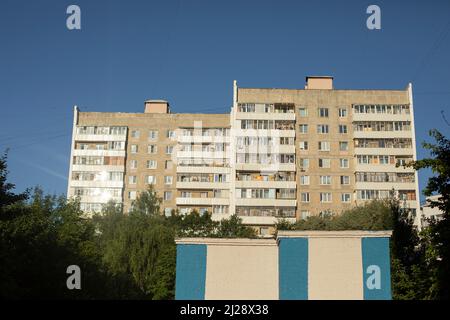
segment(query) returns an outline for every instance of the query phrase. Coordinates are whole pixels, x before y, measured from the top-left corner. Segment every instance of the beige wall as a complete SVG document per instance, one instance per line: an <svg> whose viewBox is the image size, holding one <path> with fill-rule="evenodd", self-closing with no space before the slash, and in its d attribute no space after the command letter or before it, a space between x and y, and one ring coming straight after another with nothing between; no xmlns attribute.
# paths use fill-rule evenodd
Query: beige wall
<svg viewBox="0 0 450 320"><path fill-rule="evenodd" d="M308 272L308 295L310 300L327 300L331 299L348 300L363 300L363 294L362 254L361 243L361 238L309 238L308 245L309 259Z"/></svg>
<svg viewBox="0 0 450 320"><path fill-rule="evenodd" d="M210 300L219 299L225 300L229 299L242 300L246 299L257 300L274 300L278 299L278 249L275 240L252 240L238 239L238 242L229 241L225 240L220 244L215 245L209 244L207 248L207 258L205 298Z"/></svg>

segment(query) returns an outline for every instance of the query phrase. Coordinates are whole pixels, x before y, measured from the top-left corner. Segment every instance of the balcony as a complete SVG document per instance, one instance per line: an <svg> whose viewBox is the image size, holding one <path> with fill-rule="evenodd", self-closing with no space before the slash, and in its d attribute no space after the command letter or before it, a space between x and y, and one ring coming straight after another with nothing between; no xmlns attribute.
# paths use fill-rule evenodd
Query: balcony
<svg viewBox="0 0 450 320"><path fill-rule="evenodd" d="M378 139L385 138L412 138L412 131L410 130L406 130L402 131L354 131L353 134L354 138L380 138Z"/></svg>
<svg viewBox="0 0 450 320"><path fill-rule="evenodd" d="M242 219L242 223L248 225L275 225L279 220L283 219L287 220L292 223L296 222L296 218L285 218L269 216L238 216Z"/></svg>
<svg viewBox="0 0 450 320"><path fill-rule="evenodd" d="M409 182L405 183L401 182L356 182L355 185L355 189L376 190L389 190L393 189L398 190L415 190L416 186L417 185L413 182Z"/></svg>
<svg viewBox="0 0 450 320"><path fill-rule="evenodd" d="M250 206L254 207L258 206L283 207L295 207L297 203L298 202L294 199L274 199L254 198L237 198L236 201L236 206Z"/></svg>
<svg viewBox="0 0 450 320"><path fill-rule="evenodd" d="M178 165L176 171L177 169L177 173L230 173L231 171L230 167L218 166L184 166Z"/></svg>
<svg viewBox="0 0 450 320"><path fill-rule="evenodd" d="M295 130L296 129L288 130L265 129L236 129L234 133L235 133L235 136L239 136L262 137L296 137Z"/></svg>
<svg viewBox="0 0 450 320"><path fill-rule="evenodd" d="M205 206L206 205L210 206L215 205L229 205L229 198L187 198L177 197L176 200L176 205L201 205Z"/></svg>
<svg viewBox="0 0 450 320"><path fill-rule="evenodd" d="M274 180L269 181L255 180L251 181L247 180L241 180L243 181L236 180L235 185L236 188L267 188L278 189L282 188L291 189L295 189L296 187L296 181L272 181Z"/></svg>
<svg viewBox="0 0 450 320"><path fill-rule="evenodd" d="M380 165L368 164L356 164L355 167L355 171L360 172L386 172L407 173L412 173L416 171L412 168L397 167L393 164Z"/></svg>
<svg viewBox="0 0 450 320"><path fill-rule="evenodd" d="M187 182L177 181L176 184L176 188L179 189L228 189L229 187L229 183L225 182L196 182L198 181L192 182Z"/></svg>
<svg viewBox="0 0 450 320"><path fill-rule="evenodd" d="M110 180L105 181L75 180L70 180L69 184L71 188L73 187L77 187L108 188L123 188L124 186L124 181L108 181Z"/></svg>
<svg viewBox="0 0 450 320"><path fill-rule="evenodd" d="M403 155L412 156L413 154L413 149L411 148L354 148L354 154L359 155L357 154L368 155L381 155L379 154L386 155Z"/></svg>
<svg viewBox="0 0 450 320"><path fill-rule="evenodd" d="M230 136L219 136L199 135L181 135L177 137L177 141L180 143L229 143L230 141Z"/></svg>
<svg viewBox="0 0 450 320"><path fill-rule="evenodd" d="M288 171L296 171L296 168L295 163L280 163L268 164L248 163L238 163L234 166L236 170L247 171L265 171L269 172Z"/></svg>
<svg viewBox="0 0 450 320"><path fill-rule="evenodd" d="M109 172L109 171L118 172L124 172L125 170L125 165L81 165L73 164L72 167L72 171L89 171L100 172L104 171Z"/></svg>
<svg viewBox="0 0 450 320"><path fill-rule="evenodd" d="M236 119L239 120L295 120L296 116L294 112L285 113L279 112L262 113L250 112L236 112Z"/></svg>
<svg viewBox="0 0 450 320"><path fill-rule="evenodd" d="M73 151L73 156L112 156L125 157L126 155L125 150L98 150L80 149L76 149L74 150Z"/></svg>
<svg viewBox="0 0 450 320"><path fill-rule="evenodd" d="M91 142L100 141L126 141L127 139L127 135L125 134L120 135L102 134L80 134L76 133L73 139L76 141L93 141Z"/></svg>
<svg viewBox="0 0 450 320"><path fill-rule="evenodd" d="M188 158L207 159L225 159L230 157L230 151L228 150L226 151L178 151L176 155L178 159L179 158Z"/></svg>
<svg viewBox="0 0 450 320"><path fill-rule="evenodd" d="M403 113L402 114L374 113L353 113L352 117L353 121L411 121L411 116L412 115Z"/></svg>

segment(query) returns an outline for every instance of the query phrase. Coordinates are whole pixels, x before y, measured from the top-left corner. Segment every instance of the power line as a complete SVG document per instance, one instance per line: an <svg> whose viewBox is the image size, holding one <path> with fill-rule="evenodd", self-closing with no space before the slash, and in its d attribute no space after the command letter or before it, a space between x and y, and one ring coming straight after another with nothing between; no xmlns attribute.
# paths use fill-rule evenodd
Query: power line
<svg viewBox="0 0 450 320"><path fill-rule="evenodd" d="M35 131L29 132L19 135L10 136L2 138L0 138L0 145L6 143L4 142L9 143L10 141L19 140L27 138L36 138L40 136L45 136L49 134L61 134L65 132L67 132L67 130L61 131L62 130L54 131L56 130L52 130L50 131Z"/></svg>
<svg viewBox="0 0 450 320"><path fill-rule="evenodd" d="M424 56L421 61L413 76L412 82L416 82L415 81L424 67L425 67L433 53L438 50L443 41L446 37L450 31L450 22L449 20L447 24L446 24L441 32L430 49Z"/></svg>
<svg viewBox="0 0 450 320"><path fill-rule="evenodd" d="M45 139L41 139L38 141L37 141L30 143L21 145L14 147L8 147L9 150L16 150L22 148L28 147L33 145L40 144L45 141L53 140L59 138L64 137L72 135L67 133L65 134L58 135L50 137L49 137Z"/></svg>
<svg viewBox="0 0 450 320"><path fill-rule="evenodd" d="M445 123L449 126L450 126L450 124L447 120L444 113L444 110L441 110L441 114Z"/></svg>

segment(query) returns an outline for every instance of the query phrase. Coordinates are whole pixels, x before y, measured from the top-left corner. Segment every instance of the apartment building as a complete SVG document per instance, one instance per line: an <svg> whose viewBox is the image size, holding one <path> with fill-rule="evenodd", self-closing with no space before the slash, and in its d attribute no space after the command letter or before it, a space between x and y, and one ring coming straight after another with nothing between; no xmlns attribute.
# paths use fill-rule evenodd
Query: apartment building
<svg viewBox="0 0 450 320"><path fill-rule="evenodd" d="M212 213L215 220L225 218L235 213L243 219L244 223L258 227L264 235L278 219L284 218L292 221L314 215L336 214L357 204L374 199L388 198L394 192L413 213L419 208L417 172L402 165L416 158L412 88L410 84L405 90L346 90L334 89L332 76L307 76L305 89L239 88L235 81L233 88L233 105L229 114L171 114L168 102L161 100L146 100L144 113L111 113L81 112L75 107L68 196L79 196L83 210L90 212L99 210L109 199L123 203L125 210L129 209L137 195L152 183L163 201L162 210L167 214L176 209L182 214L194 209Z"/></svg>
<svg viewBox="0 0 450 320"><path fill-rule="evenodd" d="M68 193L69 197L80 197L81 207L86 212L99 211L105 203L111 200L122 203L126 212L130 209L133 201L137 198L138 194L152 185L162 199L162 209L165 214L169 214L176 209L183 213L193 209L211 212L228 213L229 200L228 195L230 174L229 159L229 116L225 114L171 114L169 103L162 100L150 100L145 102L144 113L113 113L81 112L75 107L74 116L71 163L70 167Z"/></svg>

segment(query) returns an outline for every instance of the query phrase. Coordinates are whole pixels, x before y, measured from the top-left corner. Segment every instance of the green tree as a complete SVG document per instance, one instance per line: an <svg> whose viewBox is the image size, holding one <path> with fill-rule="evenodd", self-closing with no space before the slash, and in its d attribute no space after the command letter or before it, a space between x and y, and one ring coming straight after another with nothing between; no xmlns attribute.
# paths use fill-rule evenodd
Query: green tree
<svg viewBox="0 0 450 320"><path fill-rule="evenodd" d="M131 206L132 208L130 212L134 214L149 215L160 216L160 208L162 200L157 194L153 187L153 185L149 185L148 189L144 192L140 193L136 200L133 201Z"/></svg>
<svg viewBox="0 0 450 320"><path fill-rule="evenodd" d="M436 275L437 281L435 289L436 298L446 300L450 299L450 205L450 141L435 128L429 132L430 136L434 138L435 143L430 143L424 142L422 146L430 151L430 157L407 164L417 170L427 168L431 169L434 176L430 177L426 187L423 192L425 196L430 196L434 194L438 194L441 196L436 200L430 201L431 208L438 207L443 213L443 219L429 226L430 239L430 243L436 254L436 260L434 261L436 268Z"/></svg>
<svg viewBox="0 0 450 320"><path fill-rule="evenodd" d="M216 236L220 238L256 238L256 231L249 227L242 224L242 219L236 215L232 215L229 219L224 219L220 221L217 230Z"/></svg>
<svg viewBox="0 0 450 320"><path fill-rule="evenodd" d="M430 299L433 285L432 260L426 257L433 253L426 251L430 248L426 240L419 237L412 220L410 211L402 208L398 199L392 198L384 201L378 200L372 201L345 211L341 215L320 217L315 216L293 223L282 221L277 225L277 230L392 230L391 244L391 275L393 298L402 300L421 299Z"/></svg>
<svg viewBox="0 0 450 320"><path fill-rule="evenodd" d="M17 194L13 192L15 185L7 181L8 170L7 169L7 151L0 158L0 220L8 219L8 217L5 213L6 207L12 204L28 199L28 192Z"/></svg>

